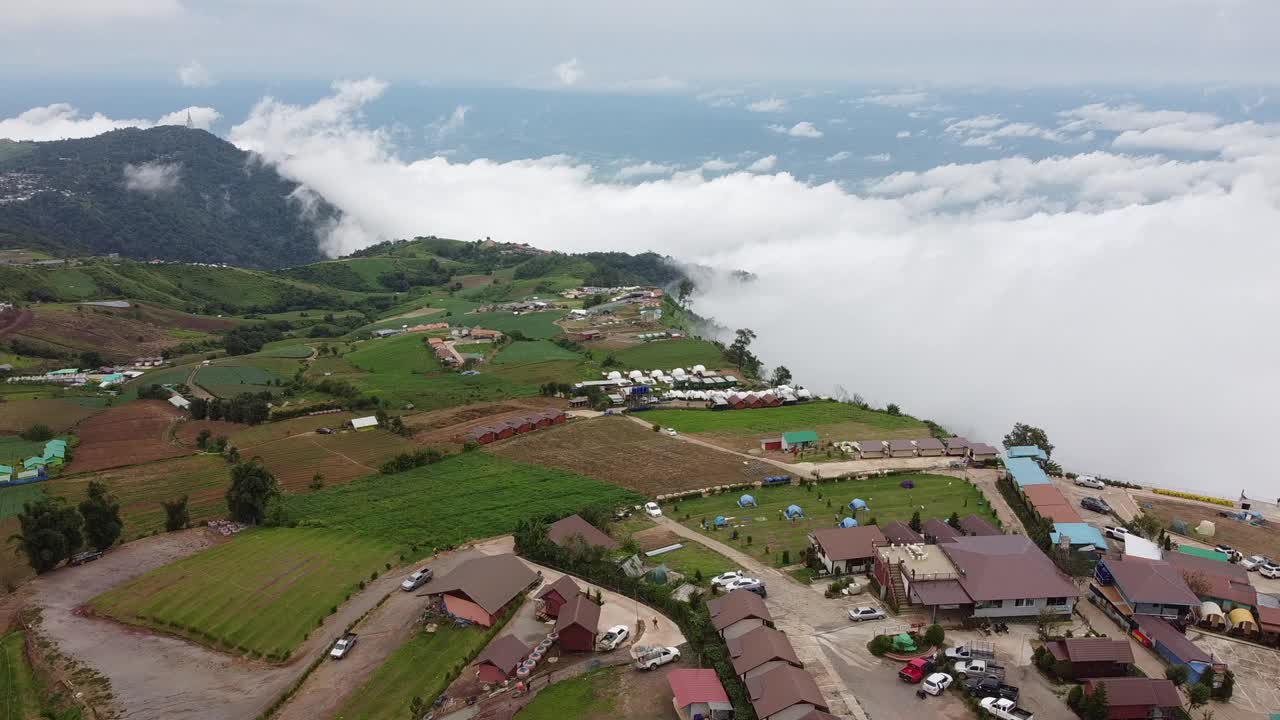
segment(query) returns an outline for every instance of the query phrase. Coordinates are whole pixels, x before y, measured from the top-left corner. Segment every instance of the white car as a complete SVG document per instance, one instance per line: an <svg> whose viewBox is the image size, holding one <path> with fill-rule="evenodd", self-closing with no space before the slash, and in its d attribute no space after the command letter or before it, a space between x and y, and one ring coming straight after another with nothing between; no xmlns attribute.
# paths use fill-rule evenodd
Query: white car
<svg viewBox="0 0 1280 720"><path fill-rule="evenodd" d="M356 643L358 638L355 633L346 633L336 641L330 652L331 659L339 660L342 659L349 653Z"/></svg>
<svg viewBox="0 0 1280 720"><path fill-rule="evenodd" d="M629 637L629 630L627 626L623 625L617 625L612 627L599 639L598 644L599 649L603 651L610 651L617 648L627 641Z"/></svg>
<svg viewBox="0 0 1280 720"><path fill-rule="evenodd" d="M931 695L937 696L947 689L953 683L953 677L945 673L938 672L930 675L923 681L922 686L923 691Z"/></svg>
<svg viewBox="0 0 1280 720"><path fill-rule="evenodd" d="M710 582L713 587L727 585L732 582L746 576L745 572L741 570L731 570L716 576L712 578Z"/></svg>
<svg viewBox="0 0 1280 720"><path fill-rule="evenodd" d="M886 617L884 611L878 608L862 606L859 607L849 608L847 612L850 620L857 622L872 620L880 620Z"/></svg>
<svg viewBox="0 0 1280 720"><path fill-rule="evenodd" d="M673 436L677 436L677 431L673 428L667 427L664 431L666 435Z"/></svg>
<svg viewBox="0 0 1280 720"><path fill-rule="evenodd" d="M732 592L739 589L747 589L758 585L762 582L758 579L744 575L740 575L738 578L731 580L723 585L724 592Z"/></svg>
<svg viewBox="0 0 1280 720"><path fill-rule="evenodd" d="M655 502L646 502L644 506L645 512L651 517L661 517L663 513L659 505Z"/></svg>
<svg viewBox="0 0 1280 720"><path fill-rule="evenodd" d="M1259 571L1262 576L1269 578L1280 578L1280 565L1272 562L1268 562L1261 567Z"/></svg>
<svg viewBox="0 0 1280 720"><path fill-rule="evenodd" d="M1109 538L1119 540L1124 540L1128 532L1125 528L1118 526L1104 526L1104 534Z"/></svg>
<svg viewBox="0 0 1280 720"><path fill-rule="evenodd" d="M1241 558L1238 562L1239 566L1248 571L1255 571L1260 570L1261 566L1267 562L1266 558L1260 555L1255 555Z"/></svg>
<svg viewBox="0 0 1280 720"><path fill-rule="evenodd" d="M433 571L428 566L420 570L409 575L402 583L401 587L403 591L410 592L417 589L432 579L433 575Z"/></svg>
<svg viewBox="0 0 1280 720"><path fill-rule="evenodd" d="M1091 476L1079 476L1075 478L1074 483L1078 486L1087 487L1093 489L1101 489L1105 488L1105 484L1099 480Z"/></svg>
<svg viewBox="0 0 1280 720"><path fill-rule="evenodd" d="M636 659L635 668L643 670L653 670L662 665L679 660L681 656L679 650L674 647L655 647L643 653Z"/></svg>

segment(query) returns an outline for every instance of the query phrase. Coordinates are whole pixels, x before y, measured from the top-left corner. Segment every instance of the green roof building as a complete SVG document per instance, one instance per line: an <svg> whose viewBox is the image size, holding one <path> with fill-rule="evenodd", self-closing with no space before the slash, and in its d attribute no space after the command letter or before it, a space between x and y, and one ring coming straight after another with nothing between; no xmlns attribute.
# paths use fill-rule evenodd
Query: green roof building
<svg viewBox="0 0 1280 720"><path fill-rule="evenodd" d="M1179 547L1179 552L1192 556L1225 563L1228 562L1227 556L1223 553L1213 550L1183 545Z"/></svg>
<svg viewBox="0 0 1280 720"><path fill-rule="evenodd" d="M816 431L795 431L782 434L782 450L787 451L816 447L818 440L818 436Z"/></svg>

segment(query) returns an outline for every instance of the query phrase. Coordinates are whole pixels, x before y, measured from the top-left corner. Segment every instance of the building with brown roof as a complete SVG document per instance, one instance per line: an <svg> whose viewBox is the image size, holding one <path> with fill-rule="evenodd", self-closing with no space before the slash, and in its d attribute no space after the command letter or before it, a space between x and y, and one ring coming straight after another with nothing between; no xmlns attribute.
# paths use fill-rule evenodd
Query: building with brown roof
<svg viewBox="0 0 1280 720"><path fill-rule="evenodd" d="M781 665L790 665L800 668L804 667L785 634L771 627L760 626L728 641L727 645L732 663L737 675L745 679L761 674Z"/></svg>
<svg viewBox="0 0 1280 720"><path fill-rule="evenodd" d="M528 655L531 648L514 635L508 634L494 640L483 650L473 663L478 669L478 676L482 683L499 684L514 677L517 667Z"/></svg>
<svg viewBox="0 0 1280 720"><path fill-rule="evenodd" d="M925 438L912 441L916 449L916 455L923 457L931 457L944 455L945 447L941 440L934 438Z"/></svg>
<svg viewBox="0 0 1280 720"><path fill-rule="evenodd" d="M975 514L971 514L959 519L960 531L967 535L974 536L1002 535L1002 532L986 520Z"/></svg>
<svg viewBox="0 0 1280 720"><path fill-rule="evenodd" d="M910 528L908 524L901 521L894 521L883 525L879 526L887 542L900 545L905 544L921 544L925 542L924 537Z"/></svg>
<svg viewBox="0 0 1280 720"><path fill-rule="evenodd" d="M1114 639L1099 637L1071 638L1047 642L1045 646L1053 656L1056 662L1063 664L1062 669L1066 671L1057 673L1062 676L1073 679L1105 677L1126 677L1134 661L1133 651L1127 639Z"/></svg>
<svg viewBox="0 0 1280 720"><path fill-rule="evenodd" d="M568 575L562 575L559 579L547 586L538 593L537 598L543 602L543 613L547 616L553 618L558 617L560 608L571 599L582 593L574 578Z"/></svg>
<svg viewBox="0 0 1280 720"><path fill-rule="evenodd" d="M888 440L888 456L895 458L914 457L916 454L916 446L911 440Z"/></svg>
<svg viewBox="0 0 1280 720"><path fill-rule="evenodd" d="M948 438L943 441L946 456L967 456L969 448L969 441L965 438L956 436Z"/></svg>
<svg viewBox="0 0 1280 720"><path fill-rule="evenodd" d="M1257 592L1252 584L1248 571L1239 565L1234 563L1216 561L1183 553L1164 553L1164 559L1180 571L1185 579L1188 575L1203 576L1206 585L1205 592L1196 594L1201 600L1216 603L1224 612L1240 607L1255 611L1259 605Z"/></svg>
<svg viewBox="0 0 1280 720"><path fill-rule="evenodd" d="M969 448L969 458L975 462L986 462L995 460L999 455L998 450L994 447L984 443L972 443Z"/></svg>
<svg viewBox="0 0 1280 720"><path fill-rule="evenodd" d="M1117 611L1126 616L1146 615L1172 619L1184 618L1200 607L1200 600L1187 586L1179 568L1166 561L1157 561L1134 557L1101 559L1095 570L1095 578L1102 586L1113 588L1119 599L1109 598Z"/></svg>
<svg viewBox="0 0 1280 720"><path fill-rule="evenodd" d="M949 542L954 539L963 536L963 533L942 520L934 518L923 521L921 531L928 542L938 544Z"/></svg>
<svg viewBox="0 0 1280 720"><path fill-rule="evenodd" d="M681 720L692 720L696 717L706 720L731 720L734 714L732 705L714 669L692 669L683 668L670 671L666 677L672 691L673 697L672 702Z"/></svg>
<svg viewBox="0 0 1280 720"><path fill-rule="evenodd" d="M814 710L829 712L829 708L812 676L804 670L788 665L772 668L769 672L746 679L746 684L751 703L760 720L798 720Z"/></svg>
<svg viewBox="0 0 1280 720"><path fill-rule="evenodd" d="M547 532L548 540L557 545L563 547L571 543L575 538L580 540L588 546L602 547L608 550L618 549L619 543L578 515L574 514L557 521L548 526Z"/></svg>
<svg viewBox="0 0 1280 720"><path fill-rule="evenodd" d="M860 459L879 459L886 456L886 451L885 442L880 440L864 440L860 441L855 441L854 445L858 450Z"/></svg>
<svg viewBox="0 0 1280 720"><path fill-rule="evenodd" d="M710 614L713 626L727 641L740 636L760 626L773 627L773 621L770 613L762 598L749 590L737 590L707 602L707 607Z"/></svg>
<svg viewBox="0 0 1280 720"><path fill-rule="evenodd" d="M569 652L589 652L594 651L600 616L600 606L585 594L579 594L569 600L560 608L554 630L559 636L558 641L562 650Z"/></svg>
<svg viewBox="0 0 1280 720"><path fill-rule="evenodd" d="M431 582L426 588L430 595L439 597L450 614L486 627L492 626L507 605L538 580L538 575L513 554L478 557L465 561L446 575Z"/></svg>
<svg viewBox="0 0 1280 720"><path fill-rule="evenodd" d="M957 570L959 583L973 603L973 617L1037 616L1041 610L1069 614L1080 591L1030 539L1022 535L996 535L992 536L962 536L938 546Z"/></svg>
<svg viewBox="0 0 1280 720"><path fill-rule="evenodd" d="M1173 683L1168 679L1142 678L1122 678L1091 679L1084 682L1084 693L1091 696L1100 686L1105 687L1108 710L1107 715L1108 720L1146 720L1150 718L1176 718L1181 707L1181 697Z"/></svg>
<svg viewBox="0 0 1280 720"><path fill-rule="evenodd" d="M869 572L876 554L875 546L886 544L886 539L877 526L868 525L848 528L827 528L814 531L808 536L819 560L829 573L838 574Z"/></svg>

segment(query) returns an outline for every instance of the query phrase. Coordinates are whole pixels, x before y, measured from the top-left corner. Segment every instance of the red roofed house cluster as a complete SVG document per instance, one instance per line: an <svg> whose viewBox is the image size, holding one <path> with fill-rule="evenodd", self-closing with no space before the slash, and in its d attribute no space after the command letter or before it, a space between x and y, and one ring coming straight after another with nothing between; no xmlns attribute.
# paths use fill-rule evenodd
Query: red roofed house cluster
<svg viewBox="0 0 1280 720"><path fill-rule="evenodd" d="M457 438L460 442L475 442L482 445L539 429L566 423L567 415L561 410L551 409L540 413L497 422L492 425L473 428Z"/></svg>

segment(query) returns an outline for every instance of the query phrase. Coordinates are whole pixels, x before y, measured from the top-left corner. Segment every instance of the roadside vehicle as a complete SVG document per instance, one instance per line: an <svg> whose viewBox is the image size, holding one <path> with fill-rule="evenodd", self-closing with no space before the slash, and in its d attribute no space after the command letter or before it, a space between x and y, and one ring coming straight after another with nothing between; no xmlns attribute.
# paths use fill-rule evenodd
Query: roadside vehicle
<svg viewBox="0 0 1280 720"><path fill-rule="evenodd" d="M1118 526L1104 526L1103 530L1106 537L1118 540L1124 540L1128 532L1125 528Z"/></svg>
<svg viewBox="0 0 1280 720"><path fill-rule="evenodd" d="M980 701L980 707L989 714L1001 720L1033 720L1033 714L1027 710L1018 708L1012 700L990 697Z"/></svg>
<svg viewBox="0 0 1280 720"><path fill-rule="evenodd" d="M988 660L976 659L956 662L953 667L956 674L966 677L991 677L1003 680L1004 674L1004 667Z"/></svg>
<svg viewBox="0 0 1280 720"><path fill-rule="evenodd" d="M677 431L673 428L668 427L664 431L666 435L673 436L677 436Z"/></svg>
<svg viewBox="0 0 1280 720"><path fill-rule="evenodd" d="M1113 511L1103 499L1095 497L1085 497L1080 502L1081 507L1098 513L1109 514Z"/></svg>
<svg viewBox="0 0 1280 720"><path fill-rule="evenodd" d="M346 633L337 640L330 652L331 659L342 659L348 655L357 642L358 638L357 633Z"/></svg>
<svg viewBox="0 0 1280 720"><path fill-rule="evenodd" d="M743 577L723 587L726 592L739 590L744 590L752 592L762 597L767 597L767 590L765 584L760 580L755 578Z"/></svg>
<svg viewBox="0 0 1280 720"><path fill-rule="evenodd" d="M966 691L972 696L979 699L990 697L1004 698L1016 702L1020 694L1019 687L1006 684L998 679L986 677L974 677L966 680Z"/></svg>
<svg viewBox="0 0 1280 720"><path fill-rule="evenodd" d="M627 626L623 625L617 625L610 628L600 639L597 646L603 651L610 651L615 649L624 643L629 637L629 630Z"/></svg>
<svg viewBox="0 0 1280 720"><path fill-rule="evenodd" d="M660 666L680 659L680 653L677 648L671 647L655 647L641 654L635 661L635 668L642 670L653 670Z"/></svg>
<svg viewBox="0 0 1280 720"><path fill-rule="evenodd" d="M644 508L645 512L651 517L660 517L664 514L657 503L652 501L645 503Z"/></svg>
<svg viewBox="0 0 1280 720"><path fill-rule="evenodd" d="M1253 556L1244 557L1239 560L1239 565L1248 571L1259 571L1263 565L1267 562L1266 558L1260 555L1251 555Z"/></svg>
<svg viewBox="0 0 1280 720"><path fill-rule="evenodd" d="M1234 555L1236 552L1233 547L1225 544L1220 544L1214 547L1215 551L1228 555L1229 557Z"/></svg>
<svg viewBox="0 0 1280 720"><path fill-rule="evenodd" d="M850 620L857 622L872 620L880 620L885 618L886 616L883 610L876 608L860 606L859 607L849 608L847 612Z"/></svg>
<svg viewBox="0 0 1280 720"><path fill-rule="evenodd" d="M1106 484L1092 476L1078 476L1073 482L1078 486L1094 489L1104 489Z"/></svg>
<svg viewBox="0 0 1280 720"><path fill-rule="evenodd" d="M1269 561L1261 567L1259 571L1263 577L1272 578L1280 578L1280 564Z"/></svg>
<svg viewBox="0 0 1280 720"><path fill-rule="evenodd" d="M326 427L321 427L316 430L317 434L327 435L335 433L332 428Z"/></svg>
<svg viewBox="0 0 1280 720"><path fill-rule="evenodd" d="M994 647L993 643L971 642L967 644L945 649L945 657L951 660L994 659Z"/></svg>
<svg viewBox="0 0 1280 720"><path fill-rule="evenodd" d="M409 592L417 589L431 580L433 576L432 568L425 567L411 574L403 581L401 587L403 591Z"/></svg>
<svg viewBox="0 0 1280 720"><path fill-rule="evenodd" d="M69 564L75 566L80 565L100 559L103 555L103 551L93 550L88 550L72 555L69 560Z"/></svg>
<svg viewBox="0 0 1280 720"><path fill-rule="evenodd" d="M922 690L931 695L937 696L950 687L953 682L953 678L945 673L937 672L928 676L922 683Z"/></svg>
<svg viewBox="0 0 1280 720"><path fill-rule="evenodd" d="M732 570L723 573L712 578L710 582L713 588L727 585L736 580L746 577L745 571L740 570Z"/></svg>
<svg viewBox="0 0 1280 720"><path fill-rule="evenodd" d="M936 666L935 661L929 657L921 657L910 660L898 673L900 680L913 684L920 683L928 676L934 673Z"/></svg>

